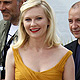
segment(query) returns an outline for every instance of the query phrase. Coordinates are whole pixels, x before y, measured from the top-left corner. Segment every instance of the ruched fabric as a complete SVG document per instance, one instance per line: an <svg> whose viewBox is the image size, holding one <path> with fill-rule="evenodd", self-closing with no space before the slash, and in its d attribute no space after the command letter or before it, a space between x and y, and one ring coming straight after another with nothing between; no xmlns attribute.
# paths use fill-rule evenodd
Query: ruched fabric
<svg viewBox="0 0 80 80"><path fill-rule="evenodd" d="M59 62L59 63L55 65L55 66L48 70L41 72L36 72L32 70L26 66L25 65L22 60L20 54L19 56L19 52L18 49L13 49L13 51L15 62L15 80L62 80L62 76L64 69L65 64L70 55L72 55L72 52L70 51L67 52L62 58Z"/></svg>

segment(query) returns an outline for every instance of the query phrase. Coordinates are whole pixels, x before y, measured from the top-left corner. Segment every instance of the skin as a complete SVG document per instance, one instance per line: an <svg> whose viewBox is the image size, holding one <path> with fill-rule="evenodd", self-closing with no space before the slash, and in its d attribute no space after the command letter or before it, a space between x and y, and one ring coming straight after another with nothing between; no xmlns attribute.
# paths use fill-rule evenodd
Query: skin
<svg viewBox="0 0 80 80"><path fill-rule="evenodd" d="M29 10L29 11L26 12L23 21L24 26L27 33L28 33L29 36L34 38L41 38L41 37L45 37L46 36L46 31L47 31L47 25L49 25L48 19L46 18L46 15L44 14L44 10L41 7L36 7ZM32 15L33 12L33 15ZM34 13L34 12L36 12ZM37 13L35 14L35 13ZM37 14L37 15L36 14Z"/></svg>
<svg viewBox="0 0 80 80"><path fill-rule="evenodd" d="M20 4L17 0L0 0L0 10L3 16L4 21L5 20L9 20L13 25L17 25L19 20L20 8L23 2L23 0L21 0Z"/></svg>
<svg viewBox="0 0 80 80"><path fill-rule="evenodd" d="M69 20L68 18L69 22L69 25L71 33L73 34L75 38L78 38L78 42L80 45L80 7L76 8L71 8L69 12Z"/></svg>
<svg viewBox="0 0 80 80"><path fill-rule="evenodd" d="M24 27L29 36L30 36L29 42L27 45L27 42L22 46L19 48L18 48L20 56L21 56L22 60L25 65L25 66L29 67L32 71L37 72L43 72L48 70L56 66L62 58L68 51L67 49L60 45L56 47L54 45L52 48L48 48L47 44L44 44L44 42L46 34L47 29L47 25L49 25L49 23L47 17L44 12L43 8L40 5L39 7L35 7L30 9L26 12L24 17L23 19ZM10 48L8 51L6 59L6 79L4 80L15 80L15 65L13 53L12 49ZM64 67L64 71L63 76L64 80L75 80L74 63L73 59L72 54L68 59ZM36 14L33 13L36 12Z"/></svg>

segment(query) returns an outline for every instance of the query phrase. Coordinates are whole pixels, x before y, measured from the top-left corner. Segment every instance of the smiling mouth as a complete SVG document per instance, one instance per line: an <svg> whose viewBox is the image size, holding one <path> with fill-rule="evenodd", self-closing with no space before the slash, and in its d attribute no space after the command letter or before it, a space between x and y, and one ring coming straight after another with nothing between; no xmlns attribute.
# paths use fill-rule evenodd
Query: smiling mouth
<svg viewBox="0 0 80 80"><path fill-rule="evenodd" d="M5 16L9 14L10 13L5 12L1 13L4 15L2 16Z"/></svg>
<svg viewBox="0 0 80 80"><path fill-rule="evenodd" d="M73 33L78 34L76 33L80 33L80 31L73 31Z"/></svg>
<svg viewBox="0 0 80 80"><path fill-rule="evenodd" d="M39 31L41 29L39 28L34 28L29 30L34 33Z"/></svg>

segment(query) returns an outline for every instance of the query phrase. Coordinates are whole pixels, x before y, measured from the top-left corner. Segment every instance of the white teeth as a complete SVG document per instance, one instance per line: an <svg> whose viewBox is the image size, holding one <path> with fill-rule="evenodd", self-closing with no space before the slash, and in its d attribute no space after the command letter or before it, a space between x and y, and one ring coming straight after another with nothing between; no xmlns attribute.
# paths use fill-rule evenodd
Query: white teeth
<svg viewBox="0 0 80 80"><path fill-rule="evenodd" d="M40 29L34 29L30 31L36 31Z"/></svg>

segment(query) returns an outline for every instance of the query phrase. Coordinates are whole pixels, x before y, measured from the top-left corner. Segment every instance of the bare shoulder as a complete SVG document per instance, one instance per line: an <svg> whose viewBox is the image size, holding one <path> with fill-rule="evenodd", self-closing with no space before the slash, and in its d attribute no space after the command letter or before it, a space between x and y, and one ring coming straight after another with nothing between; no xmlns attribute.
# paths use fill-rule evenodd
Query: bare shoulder
<svg viewBox="0 0 80 80"><path fill-rule="evenodd" d="M5 71L6 69L5 73L6 77L5 75L5 80L14 80L14 77L15 73L14 75L15 69L15 65L13 52L12 48L10 48L7 53L5 66Z"/></svg>
<svg viewBox="0 0 80 80"><path fill-rule="evenodd" d="M59 47L61 55L63 56L68 53L68 58L66 64L73 63L74 64L73 60L72 51L68 50L68 49L61 45Z"/></svg>
<svg viewBox="0 0 80 80"><path fill-rule="evenodd" d="M72 54L72 51L69 50L63 46L61 45L59 46L59 48L61 52L60 53L62 53L62 55L64 55L67 54L69 52L69 55L70 57L69 58L72 58L72 55L71 55ZM70 55L71 55L71 56Z"/></svg>
<svg viewBox="0 0 80 80"><path fill-rule="evenodd" d="M7 54L6 59L9 60L14 60L14 57L12 48L10 48L7 52Z"/></svg>
<svg viewBox="0 0 80 80"><path fill-rule="evenodd" d="M12 56L13 55L13 51L12 48L8 49L7 54L7 55Z"/></svg>
<svg viewBox="0 0 80 80"><path fill-rule="evenodd" d="M70 51L68 49L61 45L59 45L59 48L66 51Z"/></svg>
<svg viewBox="0 0 80 80"><path fill-rule="evenodd" d="M56 52L61 58L69 52L69 50L63 46L61 45L59 45L59 46L55 48L55 52L56 50L55 54ZM71 54L72 54L72 52L68 53Z"/></svg>
<svg viewBox="0 0 80 80"><path fill-rule="evenodd" d="M61 45L60 44L57 48L58 50L64 52L68 52L69 50L63 46Z"/></svg>
<svg viewBox="0 0 80 80"><path fill-rule="evenodd" d="M61 45L60 44L58 48L61 53L66 54L69 50L63 46Z"/></svg>
<svg viewBox="0 0 80 80"><path fill-rule="evenodd" d="M69 56L68 60L72 60L71 59L73 60L72 51L68 50L68 49L61 45L58 47L58 49L59 53L63 56L68 53L70 54L68 54Z"/></svg>

